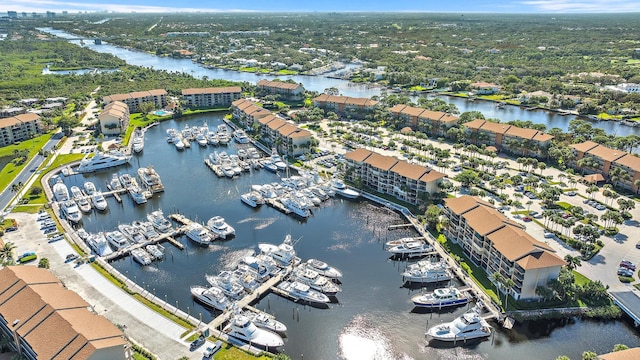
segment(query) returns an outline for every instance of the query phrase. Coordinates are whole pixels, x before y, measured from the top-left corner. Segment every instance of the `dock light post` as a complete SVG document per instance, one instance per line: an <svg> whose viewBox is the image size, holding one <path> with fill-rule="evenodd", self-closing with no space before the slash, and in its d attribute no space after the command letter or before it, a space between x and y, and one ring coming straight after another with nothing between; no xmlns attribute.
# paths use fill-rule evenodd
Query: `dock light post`
<svg viewBox="0 0 640 360"><path fill-rule="evenodd" d="M199 322L198 327L201 325L202 321L202 314L200 311L199 316Z"/></svg>
<svg viewBox="0 0 640 360"><path fill-rule="evenodd" d="M176 307L175 305L176 309L176 310L174 314L177 313L178 309L178 300L176 300Z"/></svg>
<svg viewBox="0 0 640 360"><path fill-rule="evenodd" d="M187 316L188 314L187 318L189 318L190 317L190 313L189 306L187 306Z"/></svg>
<svg viewBox="0 0 640 360"><path fill-rule="evenodd" d="M167 301L167 294L165 294L165 304L163 305L163 309L165 305L168 304Z"/></svg>
<svg viewBox="0 0 640 360"><path fill-rule="evenodd" d="M155 298L155 290L157 289L153 288L153 295Z"/></svg>

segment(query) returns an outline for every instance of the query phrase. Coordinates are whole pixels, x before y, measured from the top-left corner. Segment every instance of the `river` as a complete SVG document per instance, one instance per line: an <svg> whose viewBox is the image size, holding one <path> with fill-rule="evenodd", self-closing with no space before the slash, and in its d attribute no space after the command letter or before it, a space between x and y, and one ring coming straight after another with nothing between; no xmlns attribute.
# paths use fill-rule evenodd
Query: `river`
<svg viewBox="0 0 640 360"><path fill-rule="evenodd" d="M255 210L240 202L239 195L247 191L251 185L277 181L277 175L262 170L243 175L235 179L217 178L204 164L202 159L215 149L196 146L179 152L164 140L167 128L201 125L205 122L212 128L222 122L222 114L201 114L190 118L163 122L147 131L144 151L132 160L131 165L90 175L75 175L65 178L66 185L81 185L88 179L104 190L112 172L135 174L137 167L152 165L162 178L166 190L141 206L134 206L126 195L120 205L110 196L108 213L84 215L83 224L88 231L111 231L120 224L142 219L152 210L161 209L167 214L177 211L193 219L204 221L215 215L221 215L236 229L237 237L203 249L183 237L178 239L187 247L181 252L168 243L166 260L143 268L129 258L113 262L114 267L151 292L206 322L213 318L207 309L193 301L189 293L189 285L206 285L205 274L214 274L229 267L242 256L256 249L259 242L280 243L287 233L297 240L296 249L302 259L319 258L344 271L343 290L337 297L339 302L330 305L329 309L320 309L299 305L271 294L255 306L273 314L290 328L284 351L295 359L343 359L353 360L384 359L513 359L515 354L523 354L518 358L553 359L563 354L578 360L583 349L608 353L617 342L640 347L640 337L626 321L595 322L574 319L520 323L512 330L499 329L492 340L472 343L458 348L439 345L428 346L424 338L425 328L452 319L467 309L461 308L439 314L413 313L410 297L418 291L403 287L400 273L407 263L390 260L382 248L383 241L416 234L411 230L388 231L386 226L404 221L398 214L364 201L355 202L334 198L321 205L307 221L303 222L265 206ZM230 154L236 152L236 145L231 143L226 150Z"/></svg>
<svg viewBox="0 0 640 360"><path fill-rule="evenodd" d="M221 69L214 69L206 68L188 59L179 59L167 57L161 57L147 53L114 46L104 42L100 45L95 45L92 41L88 41L83 46L98 52L111 54L127 62L128 64L169 71L189 73L198 78L205 76L211 79L222 79L233 81L256 83L260 79L272 79L276 78L293 80L304 85L305 89L321 92L328 88L336 87L343 96L360 97L369 97L380 94L380 88L375 86L355 84L345 80L328 78L320 76L294 75L279 76L258 74ZM562 116L556 113L542 110L527 111L517 106L507 106L503 109L497 109L494 102L486 101L477 101L471 102L461 98L451 97L441 97L457 106L460 112L473 111L479 111L484 114L486 118L497 118L504 122L515 120L528 120L534 123L543 124L550 128L557 127L563 130L567 130L570 120L576 116ZM640 135L640 128L631 127L614 122L601 121L599 122L592 122L593 126L604 129L607 133L622 136L633 134ZM50 28L42 28L40 30L59 37L72 39L78 36ZM75 44L80 46L80 40L69 40Z"/></svg>

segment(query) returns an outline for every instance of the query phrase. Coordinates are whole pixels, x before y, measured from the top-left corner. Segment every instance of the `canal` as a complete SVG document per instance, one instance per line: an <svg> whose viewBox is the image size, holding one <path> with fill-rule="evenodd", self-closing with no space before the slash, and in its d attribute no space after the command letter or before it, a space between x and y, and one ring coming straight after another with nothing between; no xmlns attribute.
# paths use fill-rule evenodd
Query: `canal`
<svg viewBox="0 0 640 360"><path fill-rule="evenodd" d="M361 359L513 359L515 354L527 354L521 358L554 359L562 353L578 360L583 350L608 353L617 342L640 347L638 335L625 321L600 322L577 320L527 322L518 325L512 330L499 329L493 339L456 348L439 345L428 346L424 338L425 327L449 321L465 311L467 307L440 314L413 313L410 297L420 291L405 288L400 274L407 262L391 261L381 247L385 241L415 234L412 230L387 231L386 226L404 221L398 214L365 201L352 202L337 198L329 200L313 211L313 216L304 222L265 206L254 210L240 202L239 195L249 190L250 185L278 181L278 175L263 170L253 171L235 179L217 178L202 162L211 151L223 149L230 154L237 152L233 143L226 148L202 148L197 145L179 152L165 140L166 129L207 124L212 128L222 122L222 114L203 114L188 118L163 122L147 131L144 151L133 159L129 166L88 175L74 175L64 179L68 186L81 185L86 181L92 181L104 191L113 172L135 174L138 167L152 165L157 171L165 186L165 193L157 194L145 205L135 206L127 195L121 204L108 197L109 209L106 213L84 215L83 224L85 229L92 232L113 230L120 224L142 219L153 210L162 209L166 215L176 211L201 222L220 214L236 229L237 236L233 239L204 248L195 245L184 237L177 239L187 246L183 252L166 243L167 257L163 261L144 268L128 258L113 262L114 267L151 292L206 322L214 317L206 308L190 299L190 285L206 285L205 274L213 274L231 267L238 259L256 250L259 242L280 243L287 233L297 240L296 249L303 260L313 257L323 260L344 271L343 290L329 309L319 309L296 304L272 294L255 306L274 315L289 327L285 350L294 359Z"/></svg>

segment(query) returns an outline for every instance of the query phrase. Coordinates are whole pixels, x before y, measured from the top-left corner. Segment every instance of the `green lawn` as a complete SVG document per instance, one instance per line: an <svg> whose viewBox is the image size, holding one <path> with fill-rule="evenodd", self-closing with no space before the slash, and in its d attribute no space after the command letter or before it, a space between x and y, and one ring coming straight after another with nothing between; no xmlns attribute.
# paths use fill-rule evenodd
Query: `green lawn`
<svg viewBox="0 0 640 360"><path fill-rule="evenodd" d="M51 138L52 134L48 133L34 138L31 140L27 140L20 143L0 148L0 158L14 155L14 151L28 150L29 154L28 158L24 163L17 165L12 162L8 162L0 171L0 189L4 190L13 180L25 166L38 152L46 143Z"/></svg>
<svg viewBox="0 0 640 360"><path fill-rule="evenodd" d="M584 285L590 281L587 277L574 270L573 273L575 281L574 279L574 281L576 285Z"/></svg>
<svg viewBox="0 0 640 360"><path fill-rule="evenodd" d="M282 69L277 71L277 73L281 75L297 75L298 73L298 71L285 69Z"/></svg>
<svg viewBox="0 0 640 360"><path fill-rule="evenodd" d="M228 346L222 348L214 357L215 360L253 360L257 359L262 360L268 360L272 358L270 356L264 355L257 357L253 355L247 353L231 345L226 345Z"/></svg>

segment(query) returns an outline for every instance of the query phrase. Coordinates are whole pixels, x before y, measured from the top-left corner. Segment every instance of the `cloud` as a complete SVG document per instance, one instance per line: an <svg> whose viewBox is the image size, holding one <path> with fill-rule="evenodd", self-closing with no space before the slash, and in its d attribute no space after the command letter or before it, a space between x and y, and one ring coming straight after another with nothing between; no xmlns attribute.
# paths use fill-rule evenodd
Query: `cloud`
<svg viewBox="0 0 640 360"><path fill-rule="evenodd" d="M9 0L3 2L0 6L0 11L5 11L9 10L14 11L31 13L32 12L40 12L52 11L56 12L67 11L71 12L86 11L103 11L128 13L132 12L145 13L151 13L188 12L195 12L200 11L211 12L248 11L250 10L228 9L173 7L163 6L105 3L78 2L70 1L44 0Z"/></svg>
<svg viewBox="0 0 640 360"><path fill-rule="evenodd" d="M605 12L609 13L622 12L636 12L640 11L640 1L634 0L625 0L627 1L618 0L535 0L525 1L520 3L534 8L538 12L577 13L596 13Z"/></svg>

